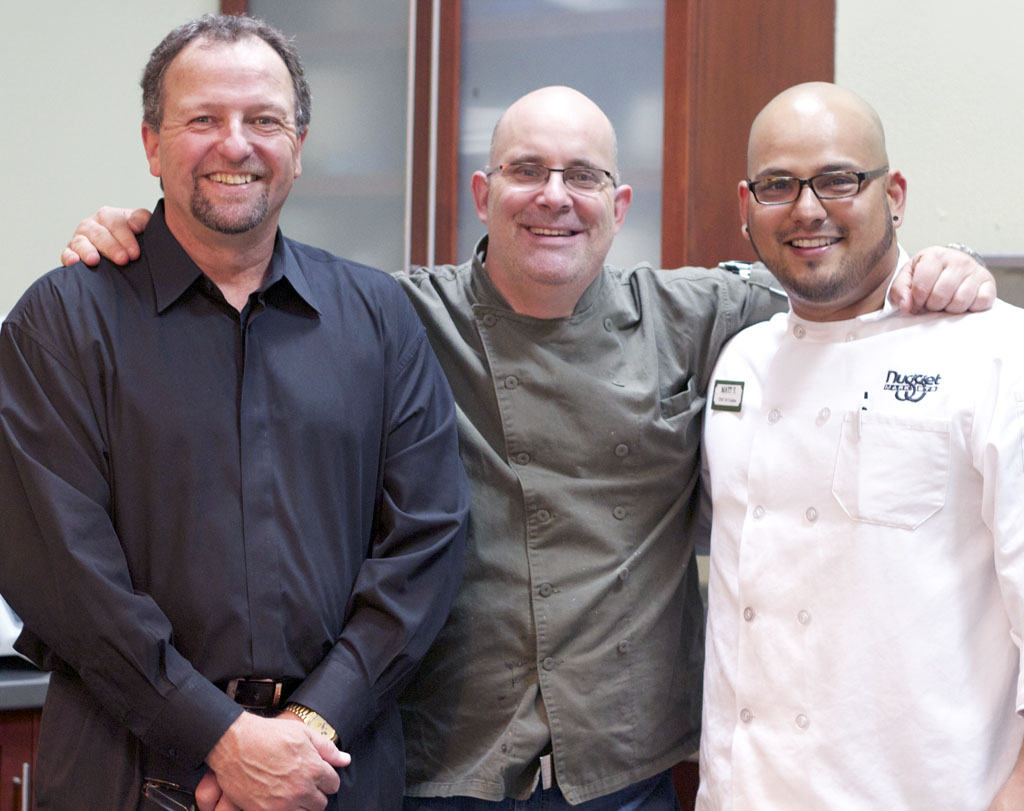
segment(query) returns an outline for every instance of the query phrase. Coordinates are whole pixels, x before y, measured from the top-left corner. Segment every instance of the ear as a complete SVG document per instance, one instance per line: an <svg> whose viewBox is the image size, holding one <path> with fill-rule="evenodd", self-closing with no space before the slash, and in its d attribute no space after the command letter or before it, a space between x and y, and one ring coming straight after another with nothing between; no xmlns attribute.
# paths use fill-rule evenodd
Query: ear
<svg viewBox="0 0 1024 811"><path fill-rule="evenodd" d="M749 229L747 225L749 208L751 204L751 194L747 180L741 180L738 185L739 210L741 221L741 232L746 239L750 239Z"/></svg>
<svg viewBox="0 0 1024 811"><path fill-rule="evenodd" d="M301 154L304 143L309 131L308 125L306 129L301 135L297 137L295 156L295 166L293 178L298 178L301 174L302 170L301 163Z"/></svg>
<svg viewBox="0 0 1024 811"><path fill-rule="evenodd" d="M889 171L886 182L886 194L891 214L900 218L893 223L894 227L898 227L902 225L904 218L904 210L906 202L906 194L907 184L906 180L898 170Z"/></svg>
<svg viewBox="0 0 1024 811"><path fill-rule="evenodd" d="M613 213L615 228L615 233L617 233L624 223L626 215L632 201L632 190L631 186L623 184L618 186L614 189L613 206Z"/></svg>
<svg viewBox="0 0 1024 811"><path fill-rule="evenodd" d="M151 174L156 177L161 177L160 161L159 154L159 133L151 128L146 122L143 122L141 132L145 150Z"/></svg>
<svg viewBox="0 0 1024 811"><path fill-rule="evenodd" d="M482 171L476 171L473 175L471 181L471 187L477 215L481 222L486 225L488 220L487 215L487 206L489 195L489 183L487 175Z"/></svg>

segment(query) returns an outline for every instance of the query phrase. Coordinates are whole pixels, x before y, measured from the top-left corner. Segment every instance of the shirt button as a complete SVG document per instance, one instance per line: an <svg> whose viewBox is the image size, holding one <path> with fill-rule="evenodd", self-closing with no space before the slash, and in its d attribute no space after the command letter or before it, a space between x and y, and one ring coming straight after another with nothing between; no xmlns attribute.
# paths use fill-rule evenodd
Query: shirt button
<svg viewBox="0 0 1024 811"><path fill-rule="evenodd" d="M777 409L773 409L767 414L767 419L770 424L774 424L778 422L781 418L781 413Z"/></svg>
<svg viewBox="0 0 1024 811"><path fill-rule="evenodd" d="M793 331L794 336L799 339L804 338L806 331L803 325L798 324L794 326Z"/></svg>
<svg viewBox="0 0 1024 811"><path fill-rule="evenodd" d="M855 340L857 336L853 333L848 333L845 337L845 341L847 342L851 342Z"/></svg>
<svg viewBox="0 0 1024 811"><path fill-rule="evenodd" d="M797 615L798 622L803 625L808 625L811 620L811 614L806 610L800 610Z"/></svg>
<svg viewBox="0 0 1024 811"><path fill-rule="evenodd" d="M606 317L603 322L604 328L609 332L613 330L614 326L613 320L609 317Z"/></svg>
<svg viewBox="0 0 1024 811"><path fill-rule="evenodd" d="M622 654L626 653L629 650L630 644L629 640L622 639L618 642L616 647L619 653Z"/></svg>
<svg viewBox="0 0 1024 811"><path fill-rule="evenodd" d="M630 571L628 567L623 567L618 570L617 575L618 579L623 582L627 581L630 575Z"/></svg>
<svg viewBox="0 0 1024 811"><path fill-rule="evenodd" d="M629 447L625 444L618 444L615 448L614 452L616 456L621 457L625 457L629 452Z"/></svg>
<svg viewBox="0 0 1024 811"><path fill-rule="evenodd" d="M497 322L497 317L492 314L487 314L482 317L482 322L485 326L490 327L494 326Z"/></svg>
<svg viewBox="0 0 1024 811"><path fill-rule="evenodd" d="M536 519L540 522L546 522L551 519L551 515L548 510L541 509L536 512Z"/></svg>
<svg viewBox="0 0 1024 811"><path fill-rule="evenodd" d="M764 507L759 505L753 509L752 514L755 519L758 520L762 519L765 515L766 511Z"/></svg>
<svg viewBox="0 0 1024 811"><path fill-rule="evenodd" d="M817 520L818 516L817 510L813 507L809 507L806 511L805 515L808 521L813 523Z"/></svg>
<svg viewBox="0 0 1024 811"><path fill-rule="evenodd" d="M554 591L552 584L548 583L544 583L539 586L538 591L541 597L549 597Z"/></svg>
<svg viewBox="0 0 1024 811"><path fill-rule="evenodd" d="M626 516L627 512L626 508L620 505L615 507L612 512L614 517L619 520L623 520Z"/></svg>
<svg viewBox="0 0 1024 811"><path fill-rule="evenodd" d="M548 657L543 660L542 665L543 669L547 671L553 670L556 666L556 660L552 657Z"/></svg>
<svg viewBox="0 0 1024 811"><path fill-rule="evenodd" d="M519 380L515 375L510 375L504 378L504 385L506 389L515 389L519 384Z"/></svg>
<svg viewBox="0 0 1024 811"><path fill-rule="evenodd" d="M831 416L831 412L829 408L825 407L820 410L817 416L816 420L816 424L820 426L826 423Z"/></svg>
<svg viewBox="0 0 1024 811"><path fill-rule="evenodd" d="M529 454L525 452L519 452L515 457L516 462L521 465L525 465L529 463L531 458Z"/></svg>
<svg viewBox="0 0 1024 811"><path fill-rule="evenodd" d="M809 720L807 716L803 714L798 714L795 719L796 726L800 729L806 729L809 725Z"/></svg>
<svg viewBox="0 0 1024 811"><path fill-rule="evenodd" d="M753 713L749 709L745 708L740 711L740 718L743 723L750 723L753 719Z"/></svg>
<svg viewBox="0 0 1024 811"><path fill-rule="evenodd" d="M746 607L743 611L743 616L745 620L749 622L753 620L755 614L754 610L750 607Z"/></svg>

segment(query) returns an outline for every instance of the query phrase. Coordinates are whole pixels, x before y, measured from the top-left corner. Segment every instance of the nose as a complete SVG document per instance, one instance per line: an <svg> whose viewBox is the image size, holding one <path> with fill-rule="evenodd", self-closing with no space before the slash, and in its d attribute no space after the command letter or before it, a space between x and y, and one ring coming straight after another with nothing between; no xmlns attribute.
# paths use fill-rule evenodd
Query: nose
<svg viewBox="0 0 1024 811"><path fill-rule="evenodd" d="M550 171L545 183L540 188L538 192L538 202L553 208L568 208L572 203L572 199L565 185L562 172Z"/></svg>
<svg viewBox="0 0 1024 811"><path fill-rule="evenodd" d="M240 120L231 120L226 123L226 128L219 146L220 151L228 160L237 163L245 159L251 153L252 148L243 124Z"/></svg>
<svg viewBox="0 0 1024 811"><path fill-rule="evenodd" d="M810 184L805 184L801 189L797 198L792 205L792 216L794 220L805 222L812 222L826 219L828 215L827 210L811 188Z"/></svg>

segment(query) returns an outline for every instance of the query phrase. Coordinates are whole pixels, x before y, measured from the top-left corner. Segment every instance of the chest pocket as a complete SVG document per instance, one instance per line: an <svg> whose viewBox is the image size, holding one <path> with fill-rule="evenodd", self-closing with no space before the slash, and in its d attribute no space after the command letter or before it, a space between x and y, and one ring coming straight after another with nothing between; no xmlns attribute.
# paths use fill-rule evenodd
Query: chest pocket
<svg viewBox="0 0 1024 811"><path fill-rule="evenodd" d="M862 411L846 415L842 428L832 487L833 495L847 514L855 520L909 530L916 529L944 506L949 475L950 447L950 423L940 420L920 420Z"/></svg>

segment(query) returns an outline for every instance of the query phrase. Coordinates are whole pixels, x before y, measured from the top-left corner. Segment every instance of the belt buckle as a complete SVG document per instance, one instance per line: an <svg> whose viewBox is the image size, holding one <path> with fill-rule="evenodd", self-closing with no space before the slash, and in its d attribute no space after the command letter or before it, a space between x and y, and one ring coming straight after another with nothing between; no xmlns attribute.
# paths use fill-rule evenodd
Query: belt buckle
<svg viewBox="0 0 1024 811"><path fill-rule="evenodd" d="M242 678L235 678L228 681L225 691L227 696L245 709L268 709L278 707L280 703L283 683L269 678L256 679ZM268 702L252 703L248 704L238 698L238 688L240 684L273 685L273 698Z"/></svg>

